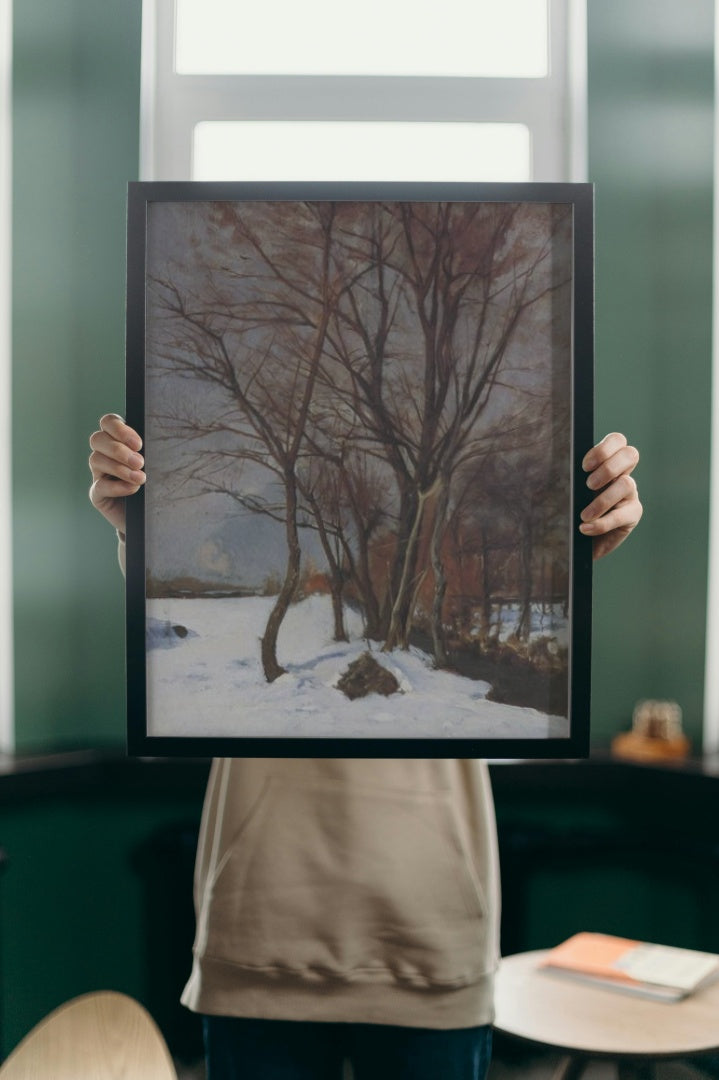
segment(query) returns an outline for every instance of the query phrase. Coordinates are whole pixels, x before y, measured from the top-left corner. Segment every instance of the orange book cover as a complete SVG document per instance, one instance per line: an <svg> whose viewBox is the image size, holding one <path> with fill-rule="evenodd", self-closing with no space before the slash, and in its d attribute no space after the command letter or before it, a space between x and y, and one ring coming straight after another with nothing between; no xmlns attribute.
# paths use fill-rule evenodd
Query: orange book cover
<svg viewBox="0 0 719 1080"><path fill-rule="evenodd" d="M582 932L575 935L551 950L543 962L545 966L557 967L580 973L632 983L638 982L617 966L617 962L640 943L633 940L598 933Z"/></svg>
<svg viewBox="0 0 719 1080"><path fill-rule="evenodd" d="M599 933L580 932L547 953L541 965L550 971L632 992L641 993L667 1000L677 1000L719 977L719 956L694 950L653 944Z"/></svg>

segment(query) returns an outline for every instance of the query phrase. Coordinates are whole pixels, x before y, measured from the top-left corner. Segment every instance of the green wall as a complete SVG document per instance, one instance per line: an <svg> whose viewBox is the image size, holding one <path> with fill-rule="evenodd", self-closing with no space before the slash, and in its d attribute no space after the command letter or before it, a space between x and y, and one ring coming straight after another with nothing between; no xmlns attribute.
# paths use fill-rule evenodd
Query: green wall
<svg viewBox="0 0 719 1080"><path fill-rule="evenodd" d="M123 409L124 185L137 174L140 0L113 5L84 0L25 0L15 4L14 137L14 431L13 435L17 729L19 750L119 742L123 739L122 582L115 570L111 533L87 503L87 437L103 411ZM623 549L596 569L593 732L598 745L628 724L633 704L641 697L670 696L682 703L691 735L699 736L702 709L709 445L713 88L713 6L710 0L589 0L589 176L597 185L597 433L624 429L644 454L638 477L647 511L641 529Z"/></svg>
<svg viewBox="0 0 719 1080"><path fill-rule="evenodd" d="M23 0L14 4L13 273L13 429L15 636L18 751L120 741L124 730L122 579L113 565L112 534L88 503L87 439L103 411L123 411L125 192L127 180L137 178L141 0L106 5L92 0Z"/></svg>
<svg viewBox="0 0 719 1080"><path fill-rule="evenodd" d="M595 581L593 729L595 742L605 742L617 730L628 725L636 699L660 697L676 698L684 709L686 726L696 745L700 737L703 700L710 426L713 125L713 3L709 0L589 0L589 178L596 183L596 434L623 429L644 455L636 474L646 512L640 529L617 554L596 567Z"/></svg>
<svg viewBox="0 0 719 1080"><path fill-rule="evenodd" d="M0 779L0 843L8 861L0 876L0 1059L49 1011L76 995L98 989L122 990L144 1002L180 1057L199 1045L196 1023L177 1001L191 964L193 827L197 824L207 769L206 763L132 762L119 758L75 763ZM582 928L713 951L719 947L717 849L719 825L715 811L719 779L613 762L498 764L492 766L499 831L503 887L503 940L508 951L548 947Z"/></svg>
<svg viewBox="0 0 719 1080"><path fill-rule="evenodd" d="M112 783L79 792L13 799L0 805L0 836L8 864L0 876L0 1058L8 1053L35 1024L60 1004L80 994L100 989L114 989L140 999L160 1022L163 1018L153 995L153 987L164 979L172 986L173 970L156 970L157 952L148 946L148 934L168 933L171 939L178 908L183 909L191 903L191 871L186 869L180 878L183 895L175 897L162 925L148 920L157 886L140 853L165 828L199 820L201 794L194 783L186 793L139 791L131 784ZM188 942L173 960L189 972L191 956ZM158 862L158 871L166 870L170 892L174 878L168 863Z"/></svg>

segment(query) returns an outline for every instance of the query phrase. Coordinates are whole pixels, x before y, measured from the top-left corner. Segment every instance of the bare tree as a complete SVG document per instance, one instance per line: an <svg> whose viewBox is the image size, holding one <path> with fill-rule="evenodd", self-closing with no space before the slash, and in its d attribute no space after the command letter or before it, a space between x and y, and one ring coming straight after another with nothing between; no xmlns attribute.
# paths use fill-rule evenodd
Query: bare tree
<svg viewBox="0 0 719 1080"><path fill-rule="evenodd" d="M333 303L331 260L333 205L325 204L311 215L315 260L307 259L309 244L303 247L304 262L296 266L296 249L292 248L293 259L281 261L268 245L266 249L231 203L218 207L219 222L234 231L236 265L217 268L209 263L203 295L193 294L169 279L155 281L156 304L162 317L162 329L155 342L158 372L211 384L223 409L208 417L166 414L157 418L173 434L202 440L205 447L191 473L203 490L229 493L249 508L283 518L288 556L283 581L261 639L261 658L266 679L271 682L285 671L276 657L279 631L301 577L300 508L297 471ZM241 494L227 466L248 462L271 473L284 495L281 508ZM251 270L236 269L242 258L252 263ZM239 279L243 285L239 300L234 293ZM282 289L267 289L267 278Z"/></svg>
<svg viewBox="0 0 719 1080"><path fill-rule="evenodd" d="M373 453L382 456L393 473L398 495L395 556L387 584L383 632L386 650L407 645L412 624L413 601L426 569L418 567L418 547L428 507L434 507L436 527L433 560L440 587L439 552L452 475L476 443L479 421L495 402L495 391L509 348L528 311L553 288L541 271L552 249L549 232L520 220L522 207L504 204L392 204L376 207L368 228L366 222L339 231L338 242L355 260L360 253L368 269L345 288L328 336L340 374L333 372L333 384L362 418Z"/></svg>

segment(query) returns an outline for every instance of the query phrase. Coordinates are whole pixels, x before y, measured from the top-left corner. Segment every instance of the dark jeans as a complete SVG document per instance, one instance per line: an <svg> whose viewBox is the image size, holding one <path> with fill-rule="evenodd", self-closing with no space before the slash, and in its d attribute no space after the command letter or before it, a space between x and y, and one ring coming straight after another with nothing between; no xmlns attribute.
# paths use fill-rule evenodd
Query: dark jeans
<svg viewBox="0 0 719 1080"><path fill-rule="evenodd" d="M449 1030L437 1030L368 1024L307 1022L244 1019L208 1016L203 1018L207 1065L207 1080L342 1080L344 1059L352 1063L354 1080L484 1080L491 1055L491 1026Z"/></svg>

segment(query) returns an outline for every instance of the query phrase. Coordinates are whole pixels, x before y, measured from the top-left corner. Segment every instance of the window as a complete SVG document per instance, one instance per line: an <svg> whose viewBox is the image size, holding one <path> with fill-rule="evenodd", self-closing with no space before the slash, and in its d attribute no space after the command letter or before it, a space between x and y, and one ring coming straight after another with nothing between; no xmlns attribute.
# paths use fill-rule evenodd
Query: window
<svg viewBox="0 0 719 1080"><path fill-rule="evenodd" d="M203 121L195 127L192 148L192 175L195 180L231 180L240 176L246 180L264 180L279 176L290 181L324 179L368 181L382 180L389 174L395 180L412 181L431 167L431 180L476 180L478 160L482 162L482 180L529 180L531 151L529 129L523 124L495 124L339 121ZM428 147L431 147L432 161L427 161Z"/></svg>
<svg viewBox="0 0 719 1080"><path fill-rule="evenodd" d="M719 189L716 178L719 174L719 82L715 81L714 198L714 241L713 310L714 314L713 339L712 423L711 477L710 488L710 527L705 672L703 732L703 753L708 754L719 752L719 665L717 661L719 646L719 325L717 321L719 309ZM719 56L719 11L715 17L715 56Z"/></svg>
<svg viewBox="0 0 719 1080"><path fill-rule="evenodd" d="M250 10L235 0L176 0L175 69L179 74L305 75L523 77L545 77L548 73L548 12L545 0L443 0L440 20L435 0L366 0L345 21L336 19L337 0L276 0Z"/></svg>
<svg viewBox="0 0 719 1080"><path fill-rule="evenodd" d="M584 179L583 127L585 51L584 0L444 0L440 8L429 0L367 0L340 20L333 0L273 0L264 5L245 5L235 0L145 0L143 30L143 95L141 174L144 179L278 179L549 180Z"/></svg>
<svg viewBox="0 0 719 1080"><path fill-rule="evenodd" d="M10 294L11 284L11 62L12 33L10 0L0 0L0 438L3 446L0 455L0 752L11 752L14 746L13 695L12 605L11 515L11 476L10 472L11 450L11 383L10 334L11 318Z"/></svg>

